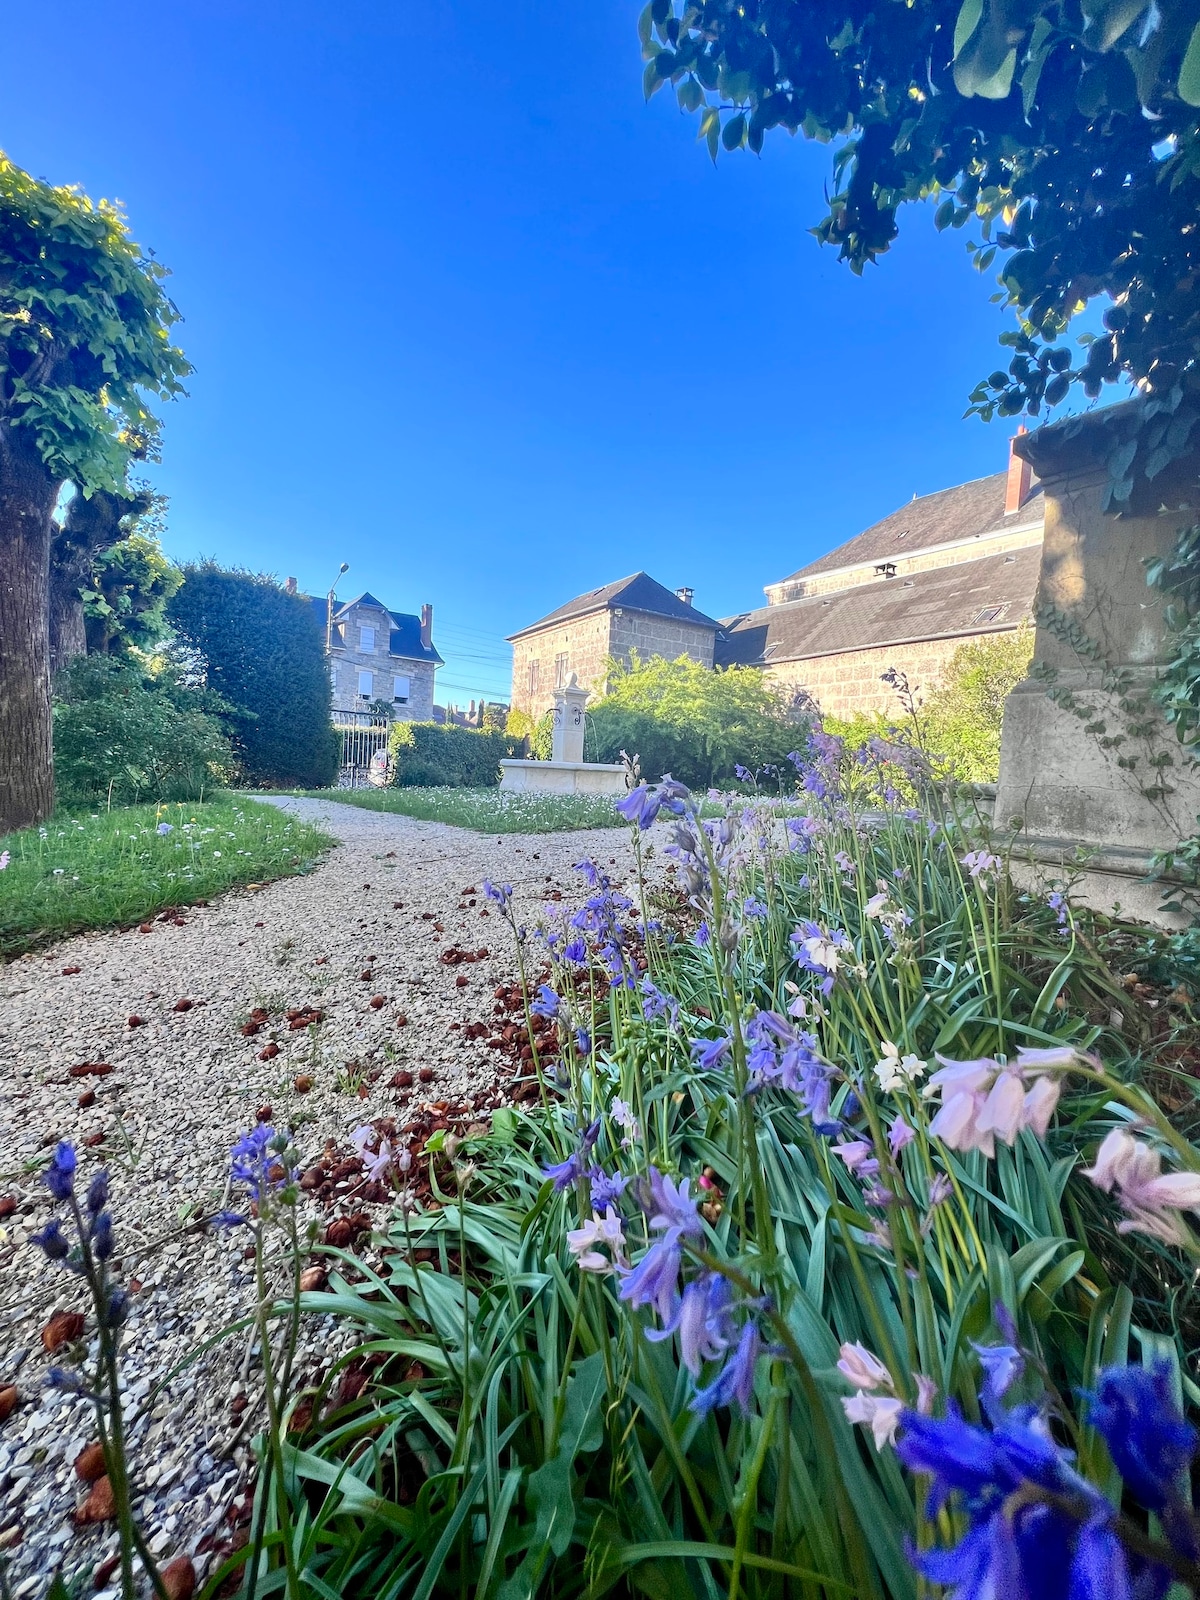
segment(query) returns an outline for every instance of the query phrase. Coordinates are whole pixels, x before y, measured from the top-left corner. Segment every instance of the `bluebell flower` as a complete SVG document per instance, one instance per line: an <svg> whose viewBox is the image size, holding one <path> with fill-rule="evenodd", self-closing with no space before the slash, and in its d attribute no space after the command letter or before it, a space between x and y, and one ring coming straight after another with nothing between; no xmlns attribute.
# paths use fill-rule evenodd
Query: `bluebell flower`
<svg viewBox="0 0 1200 1600"><path fill-rule="evenodd" d="M711 933L707 921L701 921L696 930L694 936L694 943L698 946L702 948L708 945L710 941Z"/></svg>
<svg viewBox="0 0 1200 1600"><path fill-rule="evenodd" d="M733 1297L729 1282L719 1273L707 1271L686 1285L670 1319L659 1330L647 1330L646 1337L654 1343L679 1334L681 1361L694 1377L698 1376L704 1363L715 1360L728 1349L734 1338L731 1313Z"/></svg>
<svg viewBox="0 0 1200 1600"><path fill-rule="evenodd" d="M104 1312L104 1321L106 1328L115 1329L123 1325L127 1318L129 1303L129 1295L125 1290L117 1289L110 1294Z"/></svg>
<svg viewBox="0 0 1200 1600"><path fill-rule="evenodd" d="M754 1321L749 1321L744 1326L736 1348L711 1384L697 1392L690 1404L690 1409L702 1413L709 1412L719 1406L737 1405L744 1414L748 1414L753 1385L755 1367L761 1350L761 1337Z"/></svg>
<svg viewBox="0 0 1200 1600"><path fill-rule="evenodd" d="M702 1235L704 1228L698 1214L698 1200L689 1194L690 1180L684 1179L677 1185L653 1166L649 1170L648 1196L644 1208L647 1214L649 1225L652 1229L664 1229L681 1234Z"/></svg>
<svg viewBox="0 0 1200 1600"><path fill-rule="evenodd" d="M1024 1372L1025 1362L1020 1350L1012 1344L985 1346L973 1343L973 1347L978 1355L985 1375L985 1381L982 1397L986 1409L992 1410Z"/></svg>
<svg viewBox="0 0 1200 1600"><path fill-rule="evenodd" d="M94 1254L100 1260L106 1260L112 1255L114 1243L111 1214L103 1210L95 1219L91 1229L91 1241Z"/></svg>
<svg viewBox="0 0 1200 1600"><path fill-rule="evenodd" d="M601 874L596 863L590 859L584 859L574 864L574 869L582 875L588 887L594 889L600 886Z"/></svg>
<svg viewBox="0 0 1200 1600"><path fill-rule="evenodd" d="M487 879L483 880L484 895L503 909L507 909L512 901L513 889L511 884L496 885Z"/></svg>
<svg viewBox="0 0 1200 1600"><path fill-rule="evenodd" d="M44 1180L52 1195L57 1200L67 1200L73 1195L74 1177L77 1163L74 1149L68 1141L62 1141L57 1144L49 1166L44 1175Z"/></svg>
<svg viewBox="0 0 1200 1600"><path fill-rule="evenodd" d="M593 1166L588 1173L593 1208L602 1214L609 1206L615 1206L628 1185L630 1179L617 1170L610 1176L597 1166Z"/></svg>
<svg viewBox="0 0 1200 1600"><path fill-rule="evenodd" d="M230 1228L247 1225L249 1220L246 1215L226 1209L217 1213L210 1219L213 1225L222 1228Z"/></svg>
<svg viewBox="0 0 1200 1600"><path fill-rule="evenodd" d="M1055 890L1048 896L1047 903L1050 908L1055 911L1057 924L1060 929L1064 929L1068 923L1068 903L1065 895Z"/></svg>
<svg viewBox="0 0 1200 1600"><path fill-rule="evenodd" d="M1179 1479L1188 1472L1197 1447L1197 1433L1178 1412L1168 1368L1164 1365L1151 1370L1135 1367L1108 1368L1099 1376L1088 1410L1088 1420L1104 1439L1111 1456L1128 1489L1145 1508L1158 1512L1178 1497Z"/></svg>
<svg viewBox="0 0 1200 1600"><path fill-rule="evenodd" d="M743 913L745 917L755 920L764 920L768 917L769 911L767 905L755 896L751 895L744 900L743 907Z"/></svg>
<svg viewBox="0 0 1200 1600"><path fill-rule="evenodd" d="M589 1156L598 1136L601 1125L600 1119L595 1119L583 1133L579 1146L566 1160L541 1169L543 1178L551 1180L556 1191L563 1191L585 1175Z"/></svg>
<svg viewBox="0 0 1200 1600"><path fill-rule="evenodd" d="M735 777L740 781L744 782L752 780L752 774L748 769L739 764L735 764Z"/></svg>
<svg viewBox="0 0 1200 1600"><path fill-rule="evenodd" d="M678 1281L683 1259L677 1229L672 1229L651 1246L639 1263L624 1274L618 1297L636 1307L653 1306L663 1324L668 1323L674 1314L678 1295Z"/></svg>
<svg viewBox="0 0 1200 1600"><path fill-rule="evenodd" d="M287 1169L282 1152L277 1147L282 1141L269 1123L259 1123L235 1143L231 1152L231 1169L233 1179L246 1185L255 1201L261 1201L265 1192L283 1187L294 1175Z"/></svg>
<svg viewBox="0 0 1200 1600"><path fill-rule="evenodd" d="M575 1030L574 1038L577 1054L581 1057L590 1056L592 1047L590 1035L586 1029L580 1027Z"/></svg>
<svg viewBox="0 0 1200 1600"><path fill-rule="evenodd" d="M69 1243L57 1219L51 1219L40 1232L33 1234L30 1241L41 1249L52 1260L65 1260L69 1252Z"/></svg>
<svg viewBox="0 0 1200 1600"><path fill-rule="evenodd" d="M585 963L587 956L587 948L584 940L577 937L569 941L564 948L563 953L564 960L577 965Z"/></svg>
<svg viewBox="0 0 1200 1600"><path fill-rule="evenodd" d="M635 824L643 831L651 826L658 815L662 802L657 793L651 791L647 783L641 782L627 796L616 802L615 810L627 821Z"/></svg>
<svg viewBox="0 0 1200 1600"><path fill-rule="evenodd" d="M660 990L649 976L644 976L641 983L643 1016L647 1021L665 1016L673 1029L678 1026L680 1009L678 1001L668 994Z"/></svg>
<svg viewBox="0 0 1200 1600"><path fill-rule="evenodd" d="M699 1040L691 1044L691 1054L697 1066L703 1070L709 1070L719 1065L730 1051L732 1046L731 1034L726 1033L714 1040Z"/></svg>
<svg viewBox="0 0 1200 1600"><path fill-rule="evenodd" d="M109 1180L106 1172L100 1171L94 1175L89 1185L86 1198L86 1209L91 1216L97 1216L104 1208L108 1201L109 1191Z"/></svg>
<svg viewBox="0 0 1200 1600"><path fill-rule="evenodd" d="M539 986L537 995L530 1004L530 1013L552 1020L558 1016L561 1004L560 998L550 986L543 984Z"/></svg>

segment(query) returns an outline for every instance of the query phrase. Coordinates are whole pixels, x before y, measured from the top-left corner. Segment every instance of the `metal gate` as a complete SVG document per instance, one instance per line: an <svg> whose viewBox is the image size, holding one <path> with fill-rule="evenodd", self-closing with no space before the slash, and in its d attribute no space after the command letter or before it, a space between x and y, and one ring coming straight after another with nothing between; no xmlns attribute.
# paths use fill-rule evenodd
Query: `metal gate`
<svg viewBox="0 0 1200 1600"><path fill-rule="evenodd" d="M351 713L349 717L344 716L334 725L341 738L341 755L337 787L355 789L369 786L372 757L381 751L386 751L390 726L388 720L361 713Z"/></svg>

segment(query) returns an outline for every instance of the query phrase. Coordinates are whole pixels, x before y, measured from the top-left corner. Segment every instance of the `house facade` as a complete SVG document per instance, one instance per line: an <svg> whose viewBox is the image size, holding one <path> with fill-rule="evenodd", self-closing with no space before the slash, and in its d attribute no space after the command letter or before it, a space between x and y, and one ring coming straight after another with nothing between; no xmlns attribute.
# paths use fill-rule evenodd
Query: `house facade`
<svg viewBox="0 0 1200 1600"><path fill-rule="evenodd" d="M513 648L512 707L537 720L553 705L555 689L568 685L572 675L595 694L604 693L606 665L611 657L628 665L635 651L642 660L658 655L673 660L683 655L710 668L714 663L714 648L719 624L693 607L691 589L669 590L642 572L590 591L508 637Z"/></svg>
<svg viewBox="0 0 1200 1600"><path fill-rule="evenodd" d="M958 648L973 640L1015 630L1032 617L1040 575L1044 518L1042 490L1032 482L1028 465L1012 453L1007 471L915 499L838 548L765 589L768 605L724 620L716 641L715 665L754 665L791 694L807 692L828 716L897 711L896 696L880 675L896 667L926 693L935 687Z"/></svg>
<svg viewBox="0 0 1200 1600"><path fill-rule="evenodd" d="M388 703L393 720L432 721L434 716L435 672L443 661L432 642L432 606L424 605L419 616L391 611L368 592L329 611L327 599L313 596L310 601L327 640L334 720L358 712L369 712L378 701Z"/></svg>

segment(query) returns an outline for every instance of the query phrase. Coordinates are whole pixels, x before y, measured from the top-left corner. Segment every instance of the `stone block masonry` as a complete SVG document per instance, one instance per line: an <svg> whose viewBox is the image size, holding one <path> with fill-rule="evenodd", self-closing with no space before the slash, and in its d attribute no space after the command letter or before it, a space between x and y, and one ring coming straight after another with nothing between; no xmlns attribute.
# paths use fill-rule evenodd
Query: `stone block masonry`
<svg viewBox="0 0 1200 1600"><path fill-rule="evenodd" d="M553 706L555 689L568 682L572 674L595 695L604 694L606 665L611 657L628 665L634 653L643 661L657 655L672 661L682 655L707 667L713 666L713 629L629 609L600 611L570 619L514 640L512 705L537 720Z"/></svg>
<svg viewBox="0 0 1200 1600"><path fill-rule="evenodd" d="M825 715L846 719L857 713L899 715L900 708L895 692L882 681L882 674L894 667L905 673L911 685L925 698L940 685L948 665L958 649L982 636L976 632L968 636L875 647L765 667L766 679L792 692L803 690L811 695Z"/></svg>

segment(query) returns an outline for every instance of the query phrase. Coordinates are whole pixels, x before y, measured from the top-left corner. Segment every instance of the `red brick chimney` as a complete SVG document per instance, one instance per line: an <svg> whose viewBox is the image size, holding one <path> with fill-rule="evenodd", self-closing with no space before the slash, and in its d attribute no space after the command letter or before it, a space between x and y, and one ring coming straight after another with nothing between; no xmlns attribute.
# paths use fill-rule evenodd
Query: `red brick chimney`
<svg viewBox="0 0 1200 1600"><path fill-rule="evenodd" d="M1030 464L1017 454L1014 448L1016 440L1027 433L1025 426L1021 425L1016 436L1009 442L1009 457L1004 511L1006 516L1011 515L1020 510L1028 497L1031 485L1032 471Z"/></svg>
<svg viewBox="0 0 1200 1600"><path fill-rule="evenodd" d="M431 604L426 603L422 606L420 616L420 632L421 642L424 648L428 649L432 648L432 623L433 609Z"/></svg>
<svg viewBox="0 0 1200 1600"><path fill-rule="evenodd" d="M297 593L297 578L289 576L286 581L286 591L289 595L293 595Z"/></svg>

